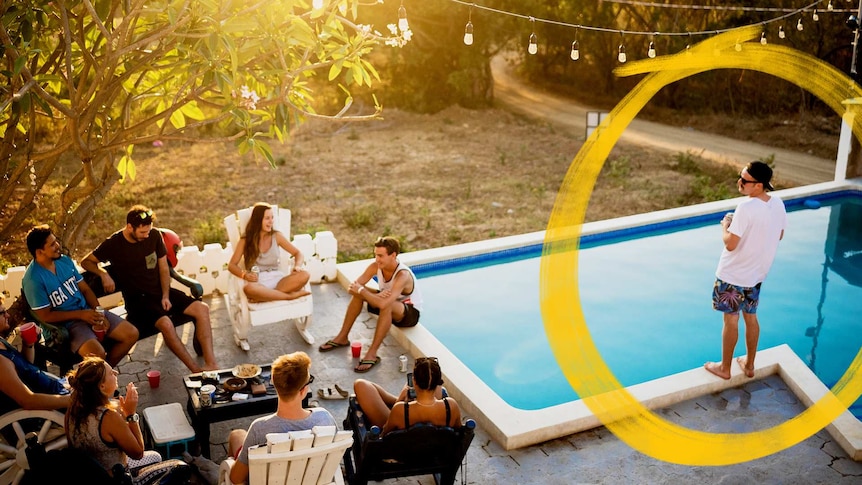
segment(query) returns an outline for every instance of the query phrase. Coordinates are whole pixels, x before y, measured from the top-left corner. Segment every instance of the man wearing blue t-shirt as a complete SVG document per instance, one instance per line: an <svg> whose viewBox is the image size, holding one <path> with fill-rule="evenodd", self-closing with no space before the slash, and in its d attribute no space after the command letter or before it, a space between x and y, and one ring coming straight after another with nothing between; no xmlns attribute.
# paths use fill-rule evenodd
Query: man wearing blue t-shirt
<svg viewBox="0 0 862 485"><path fill-rule="evenodd" d="M71 350L82 356L94 355L103 358L112 366L116 366L137 341L138 331L131 323L110 312L101 313L94 311L98 304L97 297L86 283L70 258L62 254L60 243L46 224L32 228L27 235L27 246L34 259L27 268L23 281L23 289L29 305L38 319L44 322L62 324L69 331ZM104 339L111 343L107 352L94 331L104 329Z"/></svg>

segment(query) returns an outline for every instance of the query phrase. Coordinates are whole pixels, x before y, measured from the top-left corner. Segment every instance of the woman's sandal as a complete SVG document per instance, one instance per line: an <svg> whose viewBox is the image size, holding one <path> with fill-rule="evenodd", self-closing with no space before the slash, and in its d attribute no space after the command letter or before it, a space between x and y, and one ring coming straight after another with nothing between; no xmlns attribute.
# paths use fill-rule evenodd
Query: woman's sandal
<svg viewBox="0 0 862 485"><path fill-rule="evenodd" d="M327 387L324 389L318 389L318 395L321 399L328 400L340 400L345 399L349 396L349 392L341 388L335 383L334 387Z"/></svg>

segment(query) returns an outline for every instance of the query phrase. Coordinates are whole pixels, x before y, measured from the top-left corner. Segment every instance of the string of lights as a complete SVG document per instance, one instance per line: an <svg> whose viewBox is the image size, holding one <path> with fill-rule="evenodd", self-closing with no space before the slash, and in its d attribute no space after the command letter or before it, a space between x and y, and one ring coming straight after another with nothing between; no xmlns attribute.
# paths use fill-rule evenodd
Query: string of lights
<svg viewBox="0 0 862 485"><path fill-rule="evenodd" d="M470 17L473 9L480 10L502 15L529 20L531 24L540 23L565 27L581 30L608 33L617 33L629 36L678 36L715 35L751 25L765 25L778 22L810 12L812 13L812 20L819 21L819 12L815 7L824 0L818 0L800 8L792 9L779 9L775 10L758 7L739 7L734 9L752 8L751 11L770 12L779 12L784 14L743 26L737 26L722 29L703 31L667 32L624 30L605 27L570 23L551 19L546 19L485 6L462 0L447 0L470 8ZM603 0L615 3L642 3L626 0ZM685 8L696 9L703 6L686 5ZM658 6L668 6L672 4L654 4ZM844 12L832 8L831 12ZM652 2L641 2L645 4Z"/></svg>
<svg viewBox="0 0 862 485"><path fill-rule="evenodd" d="M766 25L780 22L778 29L778 38L783 39L787 38L784 27L786 19L797 18L796 31L804 31L803 19L809 12L813 21L819 21L818 5L822 4L824 0L818 0L799 8L724 6L670 4L632 0L603 0L612 3L649 7L700 10L738 11L782 14L768 19L745 25L705 31L668 32L616 29L599 26L576 24L550 19L540 18L481 5L463 0L447 0L469 8L463 41L466 46L472 45L474 40L474 27L472 21L472 9L528 20L531 27L528 45L528 54L535 55L538 51L538 38L535 33L535 23L541 23L575 29L575 38L571 46L570 58L574 61L580 60L580 48L577 34L581 30L604 33L615 33L620 35L620 44L618 48L618 62L625 63L627 59L624 36L649 36L650 40L647 55L650 59L656 57L655 37L664 36L686 36L690 39L694 36L713 35L753 26L762 26L763 30L760 41L763 46L767 44ZM404 26L406 31L407 17L404 0L402 0L398 13L399 27ZM832 0L828 0L826 11L832 13L854 12L855 10L835 9ZM690 48L691 40L686 48Z"/></svg>
<svg viewBox="0 0 862 485"><path fill-rule="evenodd" d="M627 5L659 8L693 10L720 11L729 11L752 12L764 13L775 12L795 12L797 9L783 7L759 7L737 6L702 5L680 4L672 4L631 0L602 0L608 3L627 4ZM827 4L826 10L830 12L841 13L852 13L857 10L851 9L835 9L831 0Z"/></svg>

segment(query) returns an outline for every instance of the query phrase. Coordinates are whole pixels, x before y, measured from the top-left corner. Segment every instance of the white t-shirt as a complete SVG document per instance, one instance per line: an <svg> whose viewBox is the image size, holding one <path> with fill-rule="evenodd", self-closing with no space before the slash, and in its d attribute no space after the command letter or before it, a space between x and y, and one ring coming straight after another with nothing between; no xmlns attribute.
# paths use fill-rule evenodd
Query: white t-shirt
<svg viewBox="0 0 862 485"><path fill-rule="evenodd" d="M787 220L784 202L772 194L767 202L755 197L748 197L737 206L731 223L728 228L729 232L740 237L739 243L733 251L723 249L716 272L716 277L730 284L745 287L753 287L764 280L774 260L782 233L785 229Z"/></svg>

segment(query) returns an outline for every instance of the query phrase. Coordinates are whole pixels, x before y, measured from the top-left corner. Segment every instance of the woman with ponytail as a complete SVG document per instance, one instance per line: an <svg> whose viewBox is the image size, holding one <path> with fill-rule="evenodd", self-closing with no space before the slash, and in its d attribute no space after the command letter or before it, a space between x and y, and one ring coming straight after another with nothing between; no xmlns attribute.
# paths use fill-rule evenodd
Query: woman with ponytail
<svg viewBox="0 0 862 485"><path fill-rule="evenodd" d="M405 385L398 397L394 396L375 383L362 379L355 380L354 386L357 402L368 418L371 424L381 427L383 434L393 430L409 428L413 424L422 422L438 426L460 427L461 423L460 409L456 401L450 397L442 397L442 373L436 357L418 357L414 363L413 378L415 397L410 397L412 388Z"/></svg>

